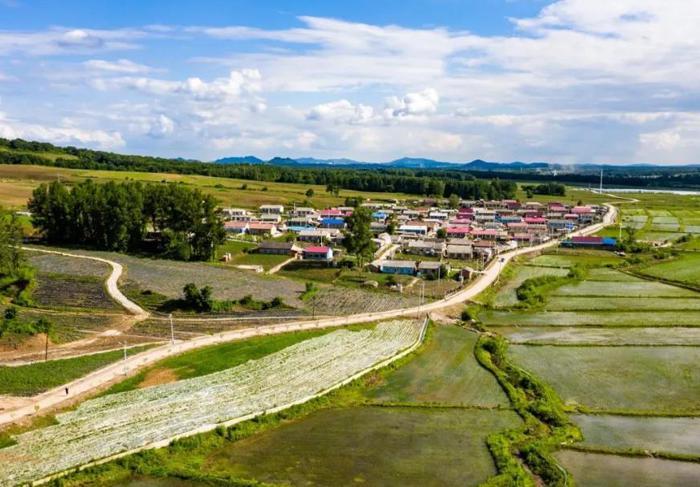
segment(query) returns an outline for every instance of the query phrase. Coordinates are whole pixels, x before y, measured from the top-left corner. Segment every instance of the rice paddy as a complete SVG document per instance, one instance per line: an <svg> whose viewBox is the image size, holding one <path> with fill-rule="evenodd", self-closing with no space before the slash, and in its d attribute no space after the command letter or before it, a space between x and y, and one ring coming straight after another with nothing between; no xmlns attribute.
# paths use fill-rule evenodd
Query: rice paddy
<svg viewBox="0 0 700 487"><path fill-rule="evenodd" d="M627 487L631 485L638 487L672 487L697 485L697 481L700 476L700 463L676 461L645 457L631 457L564 450L556 453L556 457L576 480L577 484L586 487Z"/></svg>
<svg viewBox="0 0 700 487"><path fill-rule="evenodd" d="M584 440L580 446L595 448L601 448L624 451L631 450L643 450L655 452L690 455L700 457L700 417L644 417L601 415L572 415L571 419L582 429Z"/></svg>
<svg viewBox="0 0 700 487"><path fill-rule="evenodd" d="M416 403L489 407L509 407L509 401L491 373L481 367L475 359L473 350L478 334L456 327L439 326L435 328L430 339L418 356L409 363L388 375L381 385L368 391L367 396L374 401L396 403Z"/></svg>
<svg viewBox="0 0 700 487"><path fill-rule="evenodd" d="M573 347L512 345L510 351L512 359L518 364L541 378L551 385L568 405L580 405L591 410L608 411L627 410L649 412L666 412L671 413L700 412L700 369L697 365L700 361L700 347Z"/></svg>

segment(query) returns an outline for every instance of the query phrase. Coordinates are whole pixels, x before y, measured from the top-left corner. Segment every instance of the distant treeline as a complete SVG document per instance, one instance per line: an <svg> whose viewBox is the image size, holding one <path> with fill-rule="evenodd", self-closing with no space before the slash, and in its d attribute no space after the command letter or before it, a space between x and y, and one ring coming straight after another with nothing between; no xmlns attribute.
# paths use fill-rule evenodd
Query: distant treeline
<svg viewBox="0 0 700 487"><path fill-rule="evenodd" d="M598 186L600 175L591 173L563 173L551 174L532 171L485 171L449 169L425 169L373 168L345 168L296 165L292 159L284 160L288 164L220 164L186 160L122 154L71 147L59 147L48 143L32 142L19 139L9 140L0 138L0 146L16 151L0 151L0 163L54 166L68 168L186 174L245 179L258 181L315 184L345 189L376 192L399 192L418 195L438 195L446 197L456 194L466 199L493 199L514 197L516 187L509 181L558 182ZM700 168L673 167L627 168L618 166L607 171L604 176L605 186L690 188L700 186ZM43 157L40 152L51 152L51 157Z"/></svg>
<svg viewBox="0 0 700 487"><path fill-rule="evenodd" d="M553 182L549 182L537 185L524 185L523 189L526 193L528 197L532 197L534 195L543 195L566 196L566 188L564 184Z"/></svg>
<svg viewBox="0 0 700 487"><path fill-rule="evenodd" d="M454 194L466 199L498 199L515 197L516 183L496 179L482 180L462 171L419 171L400 169L385 169L371 170L309 167L296 167L256 164L242 164L238 165L207 163L142 156L127 155L69 147L62 148L45 143L0 139L0 145L19 151L50 153L54 156L58 155L55 160L36 154L0 151L0 163L42 165L69 168L167 173L190 174L261 181L324 185L322 186L371 192L399 192L417 195L434 195L447 197ZM59 155L64 154L69 157L64 158Z"/></svg>
<svg viewBox="0 0 700 487"><path fill-rule="evenodd" d="M167 257L183 260L208 260L213 256L216 246L224 241L225 235L222 221L217 212L216 199L198 190L175 184L129 182L97 184L89 180L69 188L61 182L44 183L35 189L28 205L34 224L50 244L76 244L104 250L137 252L144 251L154 252Z"/></svg>

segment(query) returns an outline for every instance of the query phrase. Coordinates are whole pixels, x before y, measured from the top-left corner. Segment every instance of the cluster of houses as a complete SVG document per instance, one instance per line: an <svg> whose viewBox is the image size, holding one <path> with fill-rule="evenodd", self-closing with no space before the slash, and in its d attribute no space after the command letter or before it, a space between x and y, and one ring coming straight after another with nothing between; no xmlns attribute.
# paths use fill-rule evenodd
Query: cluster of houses
<svg viewBox="0 0 700 487"><path fill-rule="evenodd" d="M438 264L442 259L487 262L500 252L521 246L535 245L569 233L580 227L600 221L606 210L605 206L589 205L572 206L556 202L544 203L533 201L522 202L515 200L479 201L461 201L457 208L451 208L444 202L425 200L412 206L400 203L369 202L361 204L372 211L371 229L380 247L392 244L402 253L430 257L430 259L384 260L382 265L374 265L379 272L418 275L431 275L445 269ZM354 211L353 207L337 207L318 210L308 207L286 208L282 205L262 205L257 212L234 208L223 209L226 231L233 235L249 235L263 238L273 238L283 234L294 234L294 243L263 241L257 251L265 253L285 253L298 256L306 260L334 260L333 247L342 241L347 218Z"/></svg>

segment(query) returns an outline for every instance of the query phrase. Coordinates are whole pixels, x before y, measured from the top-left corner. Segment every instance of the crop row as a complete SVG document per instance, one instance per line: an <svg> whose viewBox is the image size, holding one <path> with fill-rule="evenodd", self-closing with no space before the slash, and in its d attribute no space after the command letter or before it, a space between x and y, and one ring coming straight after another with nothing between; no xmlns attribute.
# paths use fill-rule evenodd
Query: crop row
<svg viewBox="0 0 700 487"><path fill-rule="evenodd" d="M406 320L379 324L372 330L352 331L340 330L299 343L267 356L230 369L200 377L106 396L85 402L78 409L58 416L58 425L23 433L16 438L17 444L0 450L0 485L13 485L27 482L120 453L134 450L199 430L210 429L215 425L303 400L321 392L411 346L420 336L421 324Z"/></svg>

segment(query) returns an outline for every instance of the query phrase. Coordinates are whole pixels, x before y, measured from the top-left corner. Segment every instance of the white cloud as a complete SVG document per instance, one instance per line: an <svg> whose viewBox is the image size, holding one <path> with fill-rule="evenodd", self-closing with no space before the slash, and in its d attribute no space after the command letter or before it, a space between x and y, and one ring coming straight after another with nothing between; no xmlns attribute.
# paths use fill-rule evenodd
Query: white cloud
<svg viewBox="0 0 700 487"><path fill-rule="evenodd" d="M137 48L136 40L142 39L148 35L147 31L136 29L118 29L112 30L55 28L47 31L26 32L10 31L0 31L0 55L9 55L24 54L32 56L39 56L69 54L85 54L103 51L125 50Z"/></svg>
<svg viewBox="0 0 700 487"><path fill-rule="evenodd" d="M224 101L237 100L241 95L254 93L260 91L259 82L261 77L259 71L252 69L245 69L240 71L232 70L227 77L217 78L210 82L205 81L198 77L192 77L182 81L176 81L142 77L126 77L103 79L97 79L93 81L94 86L102 90L109 90L121 88L128 88L154 95L185 95L197 100Z"/></svg>
<svg viewBox="0 0 700 487"><path fill-rule="evenodd" d="M420 92L409 93L401 98L395 97L391 97L387 99L386 108L384 112L387 117L395 117L399 118L409 116L418 116L430 114L437 111L439 100L439 96L436 89L428 88Z"/></svg>
<svg viewBox="0 0 700 487"><path fill-rule="evenodd" d="M72 145L77 144L107 150L114 150L127 145L119 132L113 131L95 130L61 126L48 126L32 123L27 123L0 118L0 137L9 139L18 138L50 142L55 144Z"/></svg>
<svg viewBox="0 0 700 487"><path fill-rule="evenodd" d="M84 65L91 70L116 73L137 74L149 72L153 70L151 67L141 64L135 63L127 59L121 59L114 61L110 61L98 59L94 59L84 62Z"/></svg>
<svg viewBox="0 0 700 487"><path fill-rule="evenodd" d="M374 109L370 106L361 104L355 105L345 99L315 105L306 115L307 120L322 121L333 121L337 123L346 123L351 124L368 122L374 117Z"/></svg>

